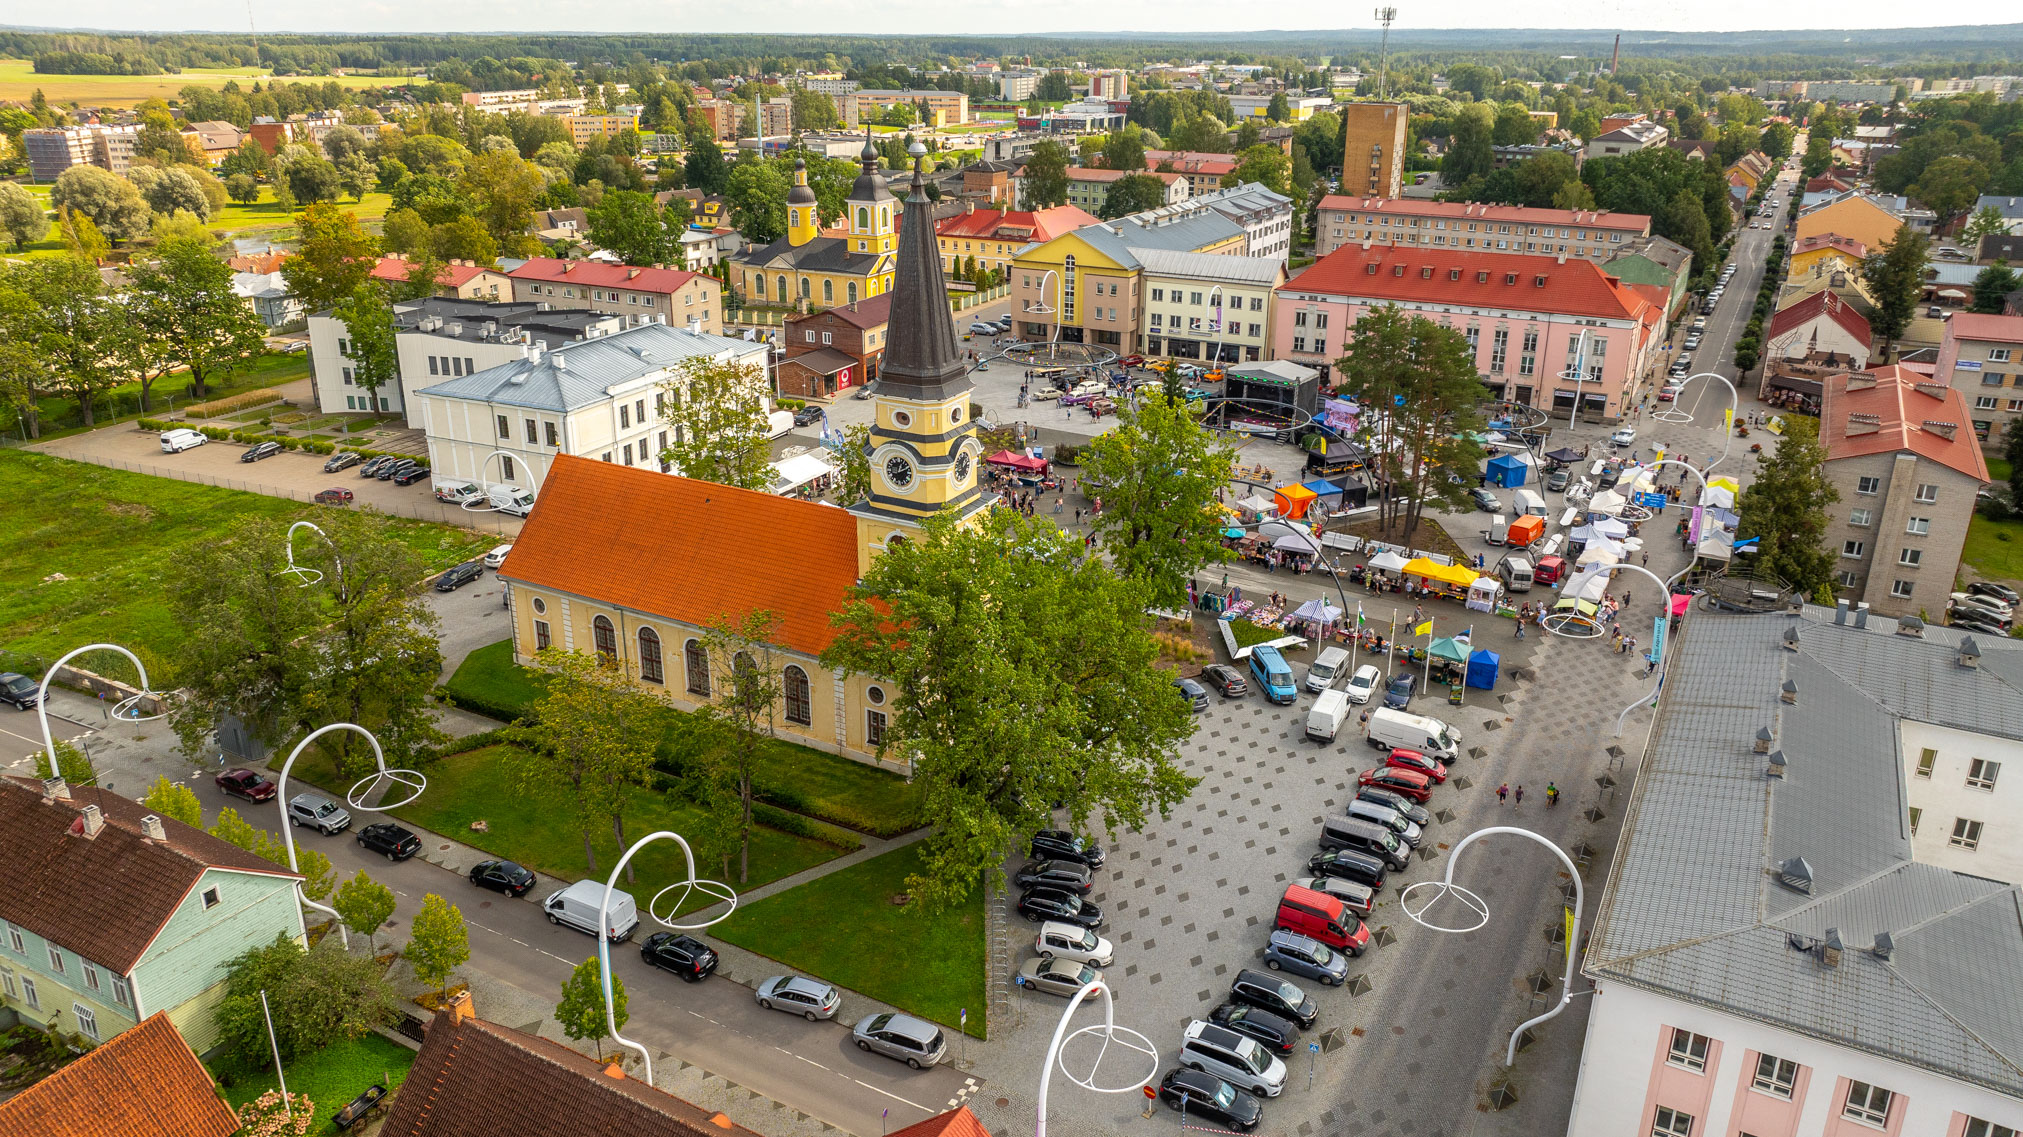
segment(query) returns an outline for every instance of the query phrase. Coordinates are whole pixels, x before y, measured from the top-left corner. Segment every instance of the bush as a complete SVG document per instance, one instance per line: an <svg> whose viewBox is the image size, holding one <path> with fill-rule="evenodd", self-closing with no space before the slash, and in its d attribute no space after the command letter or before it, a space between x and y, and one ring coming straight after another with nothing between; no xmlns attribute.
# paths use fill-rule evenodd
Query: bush
<svg viewBox="0 0 2023 1137"><path fill-rule="evenodd" d="M753 818L759 824L793 835L820 841L852 852L862 847L862 840L844 829L755 800L753 807Z"/></svg>
<svg viewBox="0 0 2023 1137"><path fill-rule="evenodd" d="M190 418L216 418L230 413L281 401L279 390L269 388L244 393L190 406L184 411Z"/></svg>
<svg viewBox="0 0 2023 1137"><path fill-rule="evenodd" d="M797 410L805 408L807 404L806 400L798 398L781 396L774 399L775 406L780 409Z"/></svg>

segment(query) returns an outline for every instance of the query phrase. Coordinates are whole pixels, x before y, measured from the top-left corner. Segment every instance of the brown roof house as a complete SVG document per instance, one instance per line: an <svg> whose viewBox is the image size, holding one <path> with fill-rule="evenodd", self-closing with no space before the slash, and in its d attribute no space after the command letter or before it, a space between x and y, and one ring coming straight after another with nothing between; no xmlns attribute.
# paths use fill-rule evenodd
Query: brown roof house
<svg viewBox="0 0 2023 1137"><path fill-rule="evenodd" d="M211 1076L164 1012L156 1012L136 1027L99 1046L0 1105L0 1132L13 1137L75 1137L86 1134L118 1134L124 1137L228 1137L240 1128L239 1120L218 1095Z"/></svg>
<svg viewBox="0 0 2023 1137"><path fill-rule="evenodd" d="M382 1137L502 1137L506 1135L622 1135L630 1137L759 1137L720 1113L700 1108L625 1074L616 1062L605 1064L555 1042L476 1018L467 992L439 1011L427 1028L424 1044L381 1129Z"/></svg>
<svg viewBox="0 0 2023 1137"><path fill-rule="evenodd" d="M305 932L296 890L300 877L257 855L99 788L72 788L63 781L0 777L0 863L7 867L8 886L0 889L0 1025L25 1022L95 1043L111 1040L157 1012L164 1012L194 1050L208 1051L218 1038L211 1011L222 997L227 963L235 956L284 936L303 941Z"/></svg>
<svg viewBox="0 0 2023 1137"><path fill-rule="evenodd" d="M786 355L778 369L779 391L785 395L808 398L830 398L852 387L861 387L875 377L884 350L892 295L887 292L846 305L787 319L781 339Z"/></svg>

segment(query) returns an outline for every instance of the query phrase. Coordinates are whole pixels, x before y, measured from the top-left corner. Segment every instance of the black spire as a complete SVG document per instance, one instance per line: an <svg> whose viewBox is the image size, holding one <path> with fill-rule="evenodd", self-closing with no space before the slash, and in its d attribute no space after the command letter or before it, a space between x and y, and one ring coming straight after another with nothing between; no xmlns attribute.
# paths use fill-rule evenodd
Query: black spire
<svg viewBox="0 0 2023 1137"><path fill-rule="evenodd" d="M959 350L934 231L933 204L927 196L923 167L924 146L916 141L912 148L915 164L899 241L889 319L888 345L882 360L879 378L879 391L901 397L935 400L967 387L967 366Z"/></svg>

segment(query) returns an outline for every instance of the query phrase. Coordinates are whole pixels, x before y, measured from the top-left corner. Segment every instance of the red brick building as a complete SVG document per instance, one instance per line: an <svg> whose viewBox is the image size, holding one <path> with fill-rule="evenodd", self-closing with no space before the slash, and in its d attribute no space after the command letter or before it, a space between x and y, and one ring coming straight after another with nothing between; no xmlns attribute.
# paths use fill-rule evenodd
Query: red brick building
<svg viewBox="0 0 2023 1137"><path fill-rule="evenodd" d="M781 342L786 354L777 371L779 394L796 397L830 398L875 378L886 344L891 292L886 292L846 305L788 319Z"/></svg>

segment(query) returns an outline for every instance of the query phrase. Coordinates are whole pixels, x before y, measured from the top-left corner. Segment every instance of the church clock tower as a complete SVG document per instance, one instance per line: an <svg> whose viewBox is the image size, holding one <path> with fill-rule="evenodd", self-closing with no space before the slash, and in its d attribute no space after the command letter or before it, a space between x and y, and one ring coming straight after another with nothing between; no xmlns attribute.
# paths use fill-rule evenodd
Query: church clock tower
<svg viewBox="0 0 2023 1137"><path fill-rule="evenodd" d="M976 515L988 504L978 484L982 454L969 413L972 389L947 298L923 168L925 146L913 145L914 171L907 203L912 216L900 227L887 345L874 392L875 419L868 444L871 489L867 498L850 508L858 520L860 575L891 541L916 537L923 519L941 513L966 519Z"/></svg>

